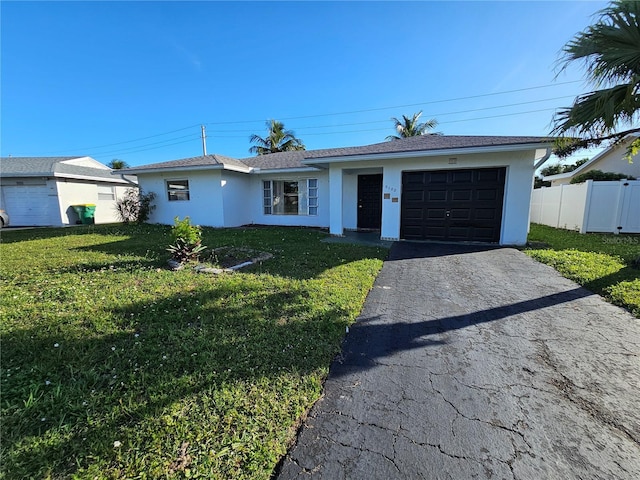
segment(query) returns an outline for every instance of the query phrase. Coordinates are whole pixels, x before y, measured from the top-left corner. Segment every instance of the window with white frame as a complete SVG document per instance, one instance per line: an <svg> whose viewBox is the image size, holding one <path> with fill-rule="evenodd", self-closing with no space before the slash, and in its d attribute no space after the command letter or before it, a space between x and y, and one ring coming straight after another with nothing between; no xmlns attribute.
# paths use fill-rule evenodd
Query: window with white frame
<svg viewBox="0 0 640 480"><path fill-rule="evenodd" d="M313 216L318 214L318 179L304 179L302 180L267 180L263 181L263 213L269 215L311 215Z"/></svg>
<svg viewBox="0 0 640 480"><path fill-rule="evenodd" d="M97 185L98 200L107 200L107 201L116 199L115 188L114 186L104 185Z"/></svg>
<svg viewBox="0 0 640 480"><path fill-rule="evenodd" d="M188 180L167 180L166 183L167 192L169 201L186 201L190 200L189 188L189 184Z"/></svg>

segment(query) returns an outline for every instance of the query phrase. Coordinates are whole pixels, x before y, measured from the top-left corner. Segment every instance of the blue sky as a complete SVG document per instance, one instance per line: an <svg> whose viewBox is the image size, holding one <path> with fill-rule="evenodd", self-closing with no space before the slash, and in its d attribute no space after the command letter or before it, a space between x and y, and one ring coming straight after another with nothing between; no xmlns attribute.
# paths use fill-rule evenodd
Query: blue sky
<svg viewBox="0 0 640 480"><path fill-rule="evenodd" d="M378 143L394 133L391 118L423 110L423 117L439 120L437 131L451 135L548 135L554 109L570 105L577 94L590 90L578 65L556 76L560 49L567 41L594 21L594 14L608 3L599 1L547 2L155 2L0 2L1 40L1 156L89 155L105 163L117 158L136 165L201 155L200 125L206 124L208 152L247 158L251 133L264 136L266 119L282 120L311 149Z"/></svg>

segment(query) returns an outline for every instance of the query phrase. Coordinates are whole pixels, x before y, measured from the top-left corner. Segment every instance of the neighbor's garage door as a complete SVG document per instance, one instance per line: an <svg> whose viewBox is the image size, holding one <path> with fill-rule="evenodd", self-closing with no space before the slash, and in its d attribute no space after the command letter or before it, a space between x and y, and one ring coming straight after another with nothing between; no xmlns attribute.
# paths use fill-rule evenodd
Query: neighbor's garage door
<svg viewBox="0 0 640 480"><path fill-rule="evenodd" d="M485 242L499 242L500 236L506 168L489 168L487 169L470 169L427 171L403 172L402 185L401 220L401 238L411 240L478 241Z"/></svg>
<svg viewBox="0 0 640 480"><path fill-rule="evenodd" d="M10 224L14 226L45 226L60 223L53 220L50 206L49 189L46 184L15 185L2 186L3 209L5 209L10 217Z"/></svg>

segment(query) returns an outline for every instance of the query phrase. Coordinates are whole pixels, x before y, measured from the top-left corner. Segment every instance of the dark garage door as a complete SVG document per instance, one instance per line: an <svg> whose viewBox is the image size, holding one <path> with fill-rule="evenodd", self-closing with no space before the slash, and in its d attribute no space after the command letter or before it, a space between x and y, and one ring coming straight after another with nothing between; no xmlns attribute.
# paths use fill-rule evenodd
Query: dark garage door
<svg viewBox="0 0 640 480"><path fill-rule="evenodd" d="M478 241L485 242L500 242L500 233L506 168L489 168L487 169L469 169L403 172L402 183L401 226L401 238L411 240Z"/></svg>

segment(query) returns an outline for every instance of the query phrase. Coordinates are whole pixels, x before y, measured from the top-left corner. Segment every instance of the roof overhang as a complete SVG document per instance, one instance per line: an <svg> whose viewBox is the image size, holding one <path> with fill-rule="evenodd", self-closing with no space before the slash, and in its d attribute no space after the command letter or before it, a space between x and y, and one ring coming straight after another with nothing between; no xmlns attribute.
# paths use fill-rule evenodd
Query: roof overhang
<svg viewBox="0 0 640 480"><path fill-rule="evenodd" d="M323 169L312 166L307 166L303 167L281 168L261 169L263 168L254 168L251 173L254 174L269 174L292 173L296 173L317 172L323 170Z"/></svg>
<svg viewBox="0 0 640 480"><path fill-rule="evenodd" d="M213 165L208 165L177 166L165 167L158 167L130 169L122 169L117 172L130 175L136 175L154 173L167 173L191 171L227 170L245 173L249 173L253 170L247 166L246 168L234 165L222 164L215 164Z"/></svg>
<svg viewBox="0 0 640 480"><path fill-rule="evenodd" d="M474 147L453 148L449 149L423 150L406 152L382 153L328 157L303 159L302 163L309 165L326 165L331 163L379 160L384 160L405 159L442 156L479 154L533 150L544 149L549 149L552 147L547 143L540 142L540 143L505 145L497 145Z"/></svg>
<svg viewBox="0 0 640 480"><path fill-rule="evenodd" d="M55 172L55 173L47 175L48 177L63 178L67 178L77 180L94 181L110 183L115 183L124 184L128 185L134 183L134 182L121 178L114 177L114 178L105 177L97 176L91 176L74 174L66 173Z"/></svg>
<svg viewBox="0 0 640 480"><path fill-rule="evenodd" d="M13 172L6 174L3 173L2 178L9 178L65 178L77 180L92 181L96 181L109 183L130 184L135 184L135 182L124 178L96 176L74 174L61 172L47 172L35 172L23 173Z"/></svg>

